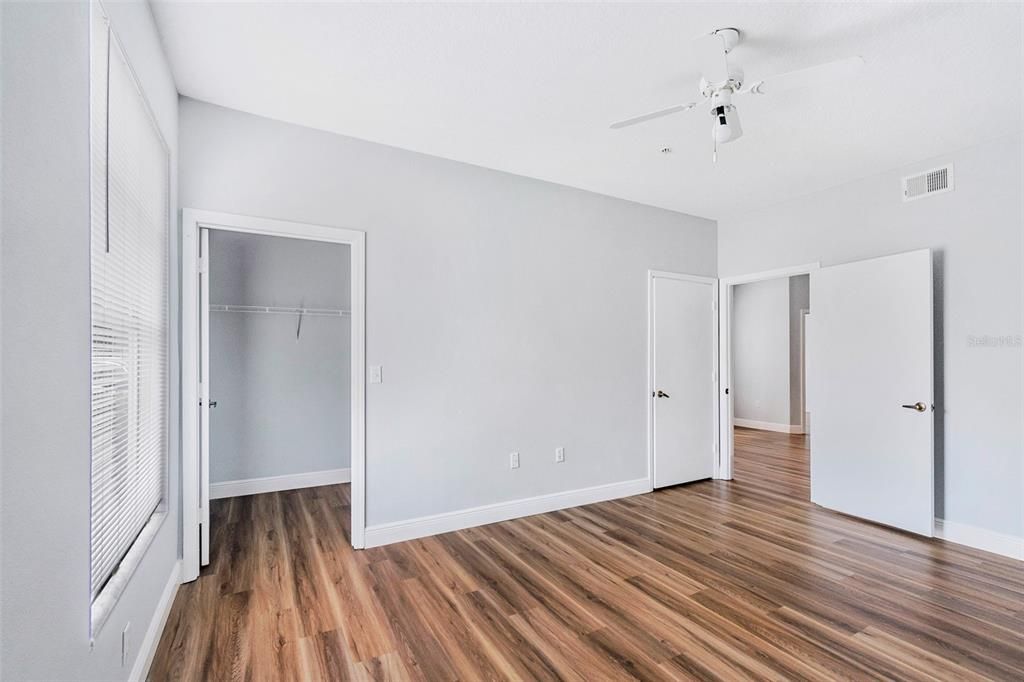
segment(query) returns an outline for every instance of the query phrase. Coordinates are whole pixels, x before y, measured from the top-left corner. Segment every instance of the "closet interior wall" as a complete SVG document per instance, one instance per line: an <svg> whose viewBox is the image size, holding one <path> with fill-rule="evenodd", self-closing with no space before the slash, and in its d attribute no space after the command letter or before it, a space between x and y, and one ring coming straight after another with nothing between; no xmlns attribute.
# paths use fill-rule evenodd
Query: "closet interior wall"
<svg viewBox="0 0 1024 682"><path fill-rule="evenodd" d="M210 234L210 399L218 405L211 411L210 484L350 468L350 254L348 245L212 230Z"/></svg>

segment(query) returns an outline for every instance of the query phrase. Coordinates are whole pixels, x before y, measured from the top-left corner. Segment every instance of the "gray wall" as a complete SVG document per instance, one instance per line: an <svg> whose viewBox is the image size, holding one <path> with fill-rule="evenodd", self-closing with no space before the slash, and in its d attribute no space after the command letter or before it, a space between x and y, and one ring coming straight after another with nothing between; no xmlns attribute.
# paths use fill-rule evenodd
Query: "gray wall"
<svg viewBox="0 0 1024 682"><path fill-rule="evenodd" d="M122 628L131 622L132 660L178 556L178 409L171 410L170 513L90 650L89 523L90 407L89 6L85 3L2 3L2 8L3 238L0 252L3 390L2 475L0 506L3 541L2 572L2 679L124 679L132 666L120 666L120 641ZM177 110L176 93L147 4L109 3L110 19L140 80L176 164ZM177 377L177 340L171 345L172 377ZM176 207L176 173L172 167L171 207ZM170 405L178 405L177 383L173 383ZM174 252L171 273L178 271Z"/></svg>
<svg viewBox="0 0 1024 682"><path fill-rule="evenodd" d="M1024 535L1022 500L1024 441L1022 430L1022 350L1020 344L988 345L973 344L971 338L1009 336L1019 339L1022 332L1022 159L1021 136L1006 137L743 215L719 220L719 267L722 277L817 261L824 266L926 247L935 249L937 361L936 375L939 439L936 466L936 512L942 518L1008 534ZM955 191L904 204L901 198L900 177L951 162L955 163Z"/></svg>
<svg viewBox="0 0 1024 682"><path fill-rule="evenodd" d="M652 268L702 275L715 275L716 229L711 221L258 117L183 98L181 102L181 193L183 206L365 230L367 234L367 364L383 366L384 383L367 387L367 520L370 525L646 476L646 270ZM521 452L522 468L510 471L507 460L512 450ZM554 463L554 448L566 447L566 463Z"/></svg>
<svg viewBox="0 0 1024 682"><path fill-rule="evenodd" d="M801 412L801 394L804 389L801 383L801 366L804 360L801 356L800 341L801 310L809 310L809 275L801 275L788 278L789 290L789 360L790 414L789 425L799 425L803 423L803 416Z"/></svg>
<svg viewBox="0 0 1024 682"><path fill-rule="evenodd" d="M738 285L733 288L733 381L734 418L785 425L790 423L790 378L789 285L787 277Z"/></svg>
<svg viewBox="0 0 1024 682"><path fill-rule="evenodd" d="M305 316L296 339L297 316L223 312L212 312L210 323L211 367L211 398L219 404L211 413L210 480L220 482L346 468L350 467L350 318ZM350 309L350 263L348 245L211 230L210 239L210 301L215 304Z"/></svg>

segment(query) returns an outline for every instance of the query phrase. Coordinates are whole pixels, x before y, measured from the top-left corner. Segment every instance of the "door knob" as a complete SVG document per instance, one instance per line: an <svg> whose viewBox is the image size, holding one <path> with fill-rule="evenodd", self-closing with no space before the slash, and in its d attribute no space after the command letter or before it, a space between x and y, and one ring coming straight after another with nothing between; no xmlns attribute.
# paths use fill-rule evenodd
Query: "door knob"
<svg viewBox="0 0 1024 682"><path fill-rule="evenodd" d="M211 401L208 403L210 408L216 408L217 406L217 401Z"/></svg>
<svg viewBox="0 0 1024 682"><path fill-rule="evenodd" d="M924 402L920 402L920 401L913 404L906 404L902 405L903 408L915 410L919 412L925 412L928 406Z"/></svg>
<svg viewBox="0 0 1024 682"><path fill-rule="evenodd" d="M671 396L670 395L661 390L658 390L655 394L656 397L661 398L668 398Z"/></svg>

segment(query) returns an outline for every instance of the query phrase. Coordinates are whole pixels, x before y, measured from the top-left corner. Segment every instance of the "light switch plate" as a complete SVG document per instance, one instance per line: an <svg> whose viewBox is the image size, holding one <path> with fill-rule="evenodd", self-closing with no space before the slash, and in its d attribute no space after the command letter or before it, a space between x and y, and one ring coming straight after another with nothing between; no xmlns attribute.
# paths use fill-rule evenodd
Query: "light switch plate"
<svg viewBox="0 0 1024 682"><path fill-rule="evenodd" d="M382 384L382 366L369 366L369 382L372 384Z"/></svg>
<svg viewBox="0 0 1024 682"><path fill-rule="evenodd" d="M561 463L565 461L565 452L564 447L558 447L555 451L555 463Z"/></svg>
<svg viewBox="0 0 1024 682"><path fill-rule="evenodd" d="M520 457L519 452L512 452L510 455L510 468L515 469L519 468L520 464Z"/></svg>

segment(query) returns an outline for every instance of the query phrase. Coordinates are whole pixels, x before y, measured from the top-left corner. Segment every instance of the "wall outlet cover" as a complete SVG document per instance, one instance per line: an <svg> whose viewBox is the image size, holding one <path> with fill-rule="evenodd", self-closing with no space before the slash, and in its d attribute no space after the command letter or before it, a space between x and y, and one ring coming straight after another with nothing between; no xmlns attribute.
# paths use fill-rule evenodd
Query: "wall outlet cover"
<svg viewBox="0 0 1024 682"><path fill-rule="evenodd" d="M382 384L382 366L369 366L369 382L372 384Z"/></svg>
<svg viewBox="0 0 1024 682"><path fill-rule="evenodd" d="M520 464L520 457L519 452L512 452L510 455L510 468L515 469L519 468Z"/></svg>
<svg viewBox="0 0 1024 682"><path fill-rule="evenodd" d="M564 447L558 447L555 451L555 462L560 463L565 461L565 454Z"/></svg>

